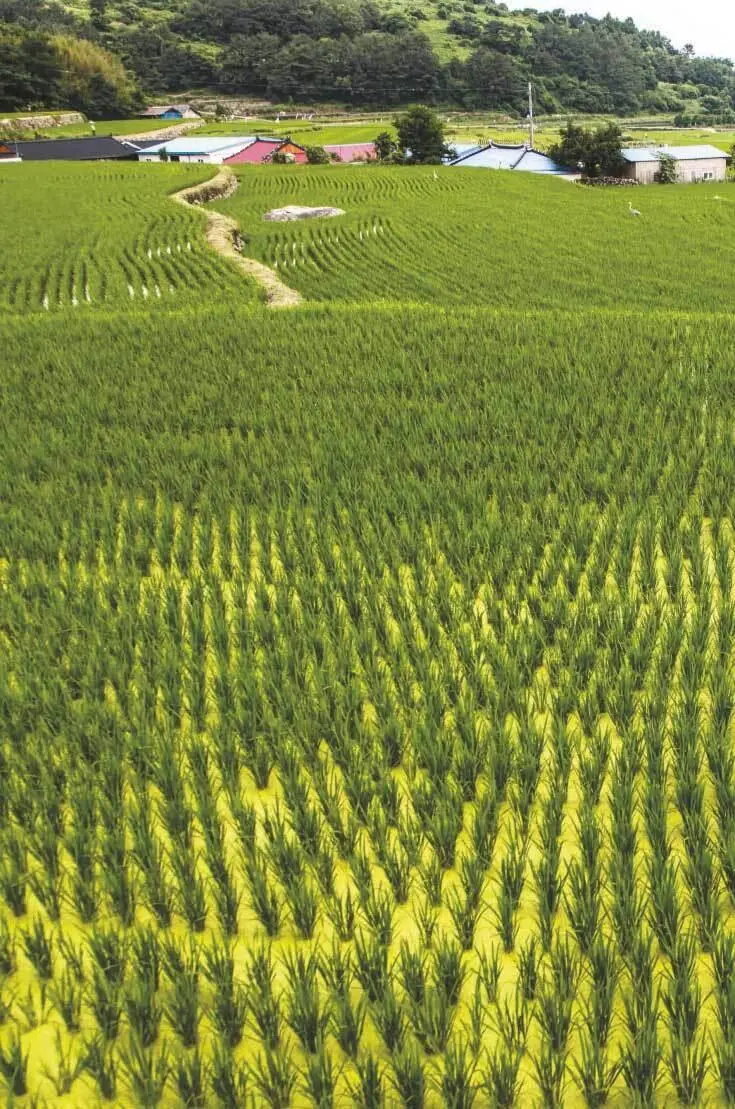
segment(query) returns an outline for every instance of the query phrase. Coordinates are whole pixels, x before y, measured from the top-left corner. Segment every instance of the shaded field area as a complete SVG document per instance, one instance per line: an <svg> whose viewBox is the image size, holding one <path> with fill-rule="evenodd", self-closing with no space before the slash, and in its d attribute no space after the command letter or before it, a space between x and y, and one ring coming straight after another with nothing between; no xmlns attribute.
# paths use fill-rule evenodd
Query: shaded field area
<svg viewBox="0 0 735 1109"><path fill-rule="evenodd" d="M733 298L729 259L735 246L734 193L728 184L637 191L636 204L643 212L643 219L630 218L628 191L584 189L533 175L458 168L332 167L236 167L242 186L220 209L238 220L247 239L246 251L277 269L282 278L312 300L394 300L560 309L590 306L727 310ZM279 225L262 222L265 211L288 204L337 206L347 213L338 220Z"/></svg>

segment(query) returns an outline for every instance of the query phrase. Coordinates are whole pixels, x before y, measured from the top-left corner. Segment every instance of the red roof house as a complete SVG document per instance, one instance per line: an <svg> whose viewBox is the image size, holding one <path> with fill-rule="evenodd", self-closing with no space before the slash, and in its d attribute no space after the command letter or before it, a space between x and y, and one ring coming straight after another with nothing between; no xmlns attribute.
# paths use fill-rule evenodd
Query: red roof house
<svg viewBox="0 0 735 1109"><path fill-rule="evenodd" d="M271 139L257 138L250 145L225 160L225 164L259 164L270 159L271 155L282 145L283 139Z"/></svg>
<svg viewBox="0 0 735 1109"><path fill-rule="evenodd" d="M341 162L364 161L374 160L376 156L375 145L371 142L367 143L358 143L334 145L325 145L324 149L330 156L336 156Z"/></svg>
<svg viewBox="0 0 735 1109"><path fill-rule="evenodd" d="M225 160L226 164L261 164L271 162L275 153L290 155L289 160L301 164L308 161L305 149L287 139L258 138L248 146Z"/></svg>

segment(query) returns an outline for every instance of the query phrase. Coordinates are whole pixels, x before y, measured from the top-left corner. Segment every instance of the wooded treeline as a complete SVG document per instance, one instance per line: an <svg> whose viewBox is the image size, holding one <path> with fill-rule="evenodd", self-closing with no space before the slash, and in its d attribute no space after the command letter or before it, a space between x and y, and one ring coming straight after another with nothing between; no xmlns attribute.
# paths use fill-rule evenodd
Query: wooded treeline
<svg viewBox="0 0 735 1109"><path fill-rule="evenodd" d="M405 11L390 11L371 0L180 0L172 5L163 1L90 0L90 20L82 20L54 0L0 0L0 107L9 110L41 105L78 107L100 116L129 113L137 95L197 88L300 102L332 100L355 105L393 105L414 101L523 113L527 79L534 79L539 110L605 113L673 112L688 120L735 121L735 71L728 60L695 57L689 48L679 50L660 33L639 30L631 20L524 11L516 17L491 2L439 3ZM421 26L429 19L446 19L446 41L458 53L442 62ZM69 62L70 40L75 38L86 43Z"/></svg>

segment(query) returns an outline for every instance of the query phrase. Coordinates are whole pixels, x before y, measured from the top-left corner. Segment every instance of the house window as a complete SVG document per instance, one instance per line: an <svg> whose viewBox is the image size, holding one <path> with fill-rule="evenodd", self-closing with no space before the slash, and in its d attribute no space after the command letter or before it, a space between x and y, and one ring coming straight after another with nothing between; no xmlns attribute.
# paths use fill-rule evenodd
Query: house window
<svg viewBox="0 0 735 1109"><path fill-rule="evenodd" d="M708 171L703 172L703 180L706 181L714 180L714 172Z"/></svg>

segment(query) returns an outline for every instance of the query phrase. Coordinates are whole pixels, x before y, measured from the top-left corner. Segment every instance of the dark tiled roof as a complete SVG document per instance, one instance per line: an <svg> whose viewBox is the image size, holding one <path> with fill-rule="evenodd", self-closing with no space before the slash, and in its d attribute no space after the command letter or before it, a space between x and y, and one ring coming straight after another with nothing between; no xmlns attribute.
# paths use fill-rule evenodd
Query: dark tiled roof
<svg viewBox="0 0 735 1109"><path fill-rule="evenodd" d="M54 160L75 161L98 160L116 160L134 157L136 152L132 145L127 145L111 137L83 137L81 138L18 141L15 145L23 161L50 161Z"/></svg>

